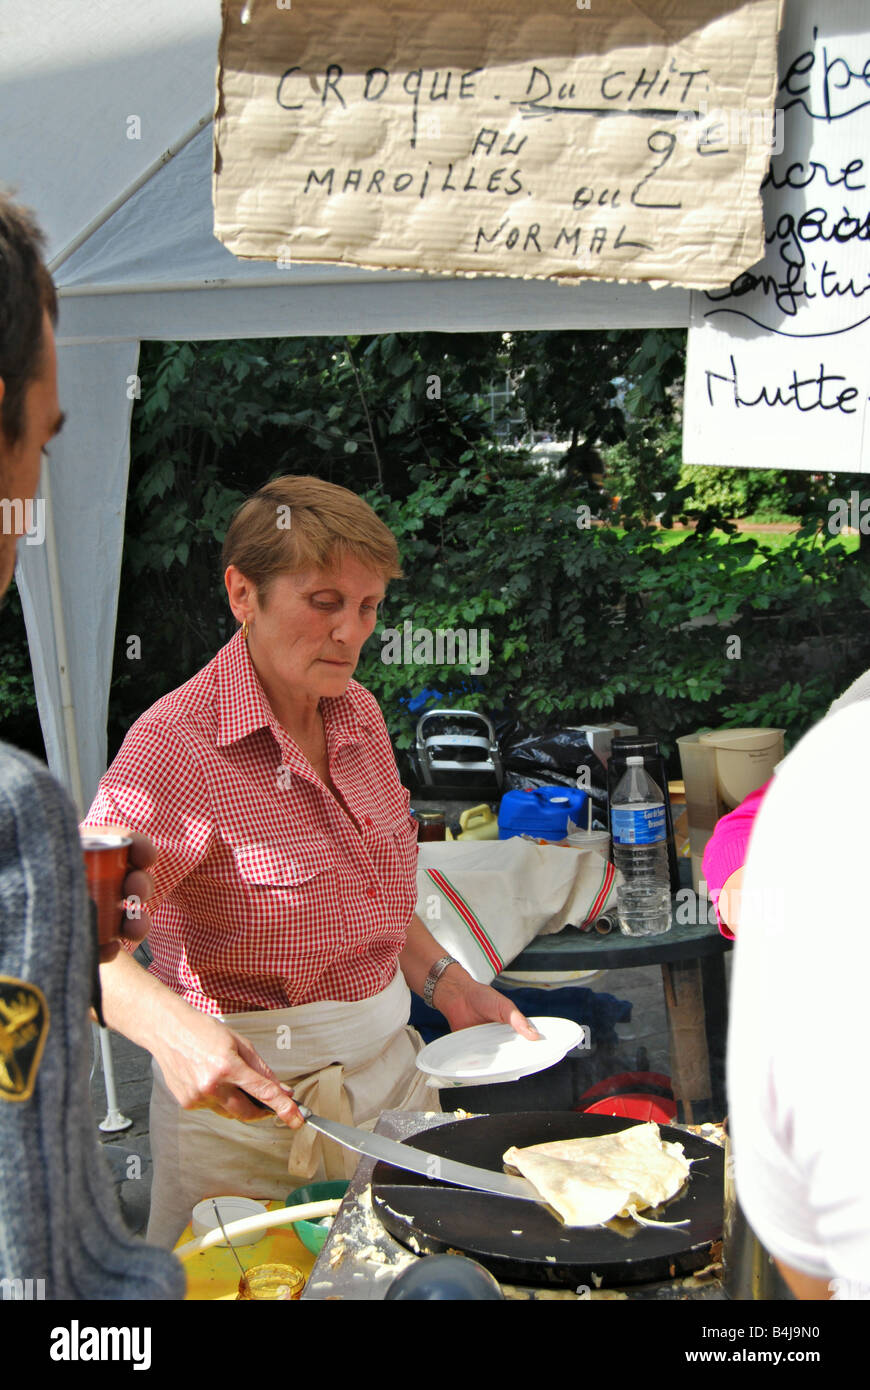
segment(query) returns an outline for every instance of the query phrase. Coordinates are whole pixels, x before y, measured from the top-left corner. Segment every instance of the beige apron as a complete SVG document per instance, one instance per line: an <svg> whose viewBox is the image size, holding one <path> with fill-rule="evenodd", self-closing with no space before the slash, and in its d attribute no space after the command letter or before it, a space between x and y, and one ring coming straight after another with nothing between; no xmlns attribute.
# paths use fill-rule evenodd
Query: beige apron
<svg viewBox="0 0 870 1390"><path fill-rule="evenodd" d="M426 1087L426 1075L416 1070L415 1059L423 1044L419 1034L407 1024L411 994L399 969L392 983L378 994L360 1002L323 1001L293 1008L226 1015L222 1021L250 1042L278 1078L292 1087L295 1098L319 1115L371 1130L384 1109L439 1110L438 1092ZM294 1188L316 1180L350 1178L360 1157L326 1139L308 1126L293 1131L272 1115L256 1122L238 1122L207 1109L183 1110L171 1094L155 1061L150 1116L153 1175L148 1242L172 1248L188 1221L194 1204L206 1197L230 1194L282 1200Z"/></svg>

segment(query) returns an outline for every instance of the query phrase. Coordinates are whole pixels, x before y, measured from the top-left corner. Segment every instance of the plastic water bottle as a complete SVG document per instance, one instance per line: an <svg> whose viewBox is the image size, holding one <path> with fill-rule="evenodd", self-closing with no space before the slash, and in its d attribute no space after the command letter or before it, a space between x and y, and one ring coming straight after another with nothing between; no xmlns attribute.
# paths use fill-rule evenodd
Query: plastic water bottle
<svg viewBox="0 0 870 1390"><path fill-rule="evenodd" d="M611 822L614 864L623 873L624 883L617 890L617 904L620 927L623 934L638 936L660 934L669 930L671 923L671 908L666 816L663 793L645 769L641 756L629 756L626 760L627 770L614 789L611 807Z"/></svg>

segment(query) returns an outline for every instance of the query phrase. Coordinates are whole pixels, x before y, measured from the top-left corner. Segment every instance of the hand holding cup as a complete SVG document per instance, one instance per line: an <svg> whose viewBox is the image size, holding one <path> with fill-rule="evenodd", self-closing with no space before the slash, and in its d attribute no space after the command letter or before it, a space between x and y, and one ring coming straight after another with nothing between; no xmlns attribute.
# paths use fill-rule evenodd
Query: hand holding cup
<svg viewBox="0 0 870 1390"><path fill-rule="evenodd" d="M150 875L144 872L157 858L156 849L148 838L130 830L124 825L82 826L80 832L89 894L96 907L97 924L101 963L112 960L119 950L122 939L138 942L146 936L151 924L149 914L140 906L152 895L154 886Z"/></svg>

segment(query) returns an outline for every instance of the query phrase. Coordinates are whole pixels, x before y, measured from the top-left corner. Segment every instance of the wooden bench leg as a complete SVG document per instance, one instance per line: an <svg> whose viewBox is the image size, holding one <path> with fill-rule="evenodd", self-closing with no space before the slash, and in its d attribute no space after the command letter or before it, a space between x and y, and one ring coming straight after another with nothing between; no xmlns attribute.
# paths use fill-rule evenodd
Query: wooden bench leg
<svg viewBox="0 0 870 1390"><path fill-rule="evenodd" d="M697 961L663 963L661 967L668 1018L672 1089L685 1123L696 1123L694 1108L701 1104L704 1109L711 1099L712 1090L705 1024L705 1015L701 968Z"/></svg>
<svg viewBox="0 0 870 1390"><path fill-rule="evenodd" d="M727 1016L727 995L725 965L725 954L700 958L700 962L705 1012L705 1023L711 1079L712 1119L718 1120L724 1117L727 1111L726 1084Z"/></svg>

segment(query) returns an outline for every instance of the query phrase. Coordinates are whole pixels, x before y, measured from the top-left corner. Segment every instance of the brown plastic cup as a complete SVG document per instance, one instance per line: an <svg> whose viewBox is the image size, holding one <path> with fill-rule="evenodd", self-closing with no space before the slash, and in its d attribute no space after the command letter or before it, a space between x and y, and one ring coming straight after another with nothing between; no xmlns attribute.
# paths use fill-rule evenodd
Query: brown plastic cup
<svg viewBox="0 0 870 1390"><path fill-rule="evenodd" d="M98 940L102 946L119 938L125 915L123 885L129 870L129 854L132 838L127 827L123 826L80 827L80 835L89 894L97 909Z"/></svg>

